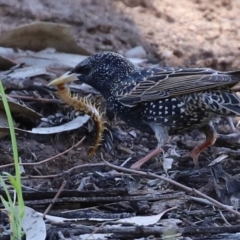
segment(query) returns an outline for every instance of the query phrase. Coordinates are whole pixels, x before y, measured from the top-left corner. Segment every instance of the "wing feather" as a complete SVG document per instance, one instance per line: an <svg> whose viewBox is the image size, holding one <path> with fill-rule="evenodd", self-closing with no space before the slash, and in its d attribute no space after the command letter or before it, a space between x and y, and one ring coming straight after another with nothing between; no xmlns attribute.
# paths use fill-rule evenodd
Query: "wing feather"
<svg viewBox="0 0 240 240"><path fill-rule="evenodd" d="M154 68L150 69L146 69L135 71L133 75L130 76L119 84L118 83L112 91L114 95L118 100L118 101L124 105L133 106L140 102L157 100L162 98L179 96L181 95L208 89L234 84L240 81L240 71L222 73L211 69L205 68L189 68L185 69L175 68Z"/></svg>

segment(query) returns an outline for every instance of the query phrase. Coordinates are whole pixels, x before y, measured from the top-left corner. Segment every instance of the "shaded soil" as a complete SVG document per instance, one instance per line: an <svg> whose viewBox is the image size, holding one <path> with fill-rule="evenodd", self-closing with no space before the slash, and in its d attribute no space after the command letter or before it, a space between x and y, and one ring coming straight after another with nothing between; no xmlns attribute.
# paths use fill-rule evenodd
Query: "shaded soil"
<svg viewBox="0 0 240 240"><path fill-rule="evenodd" d="M5 30L15 26L39 20L70 24L79 43L89 51L93 53L104 50L113 50L121 53L137 45L142 45L146 50L150 60L160 61L161 65L186 66L205 65L207 64L214 68L228 70L238 68L240 64L239 55L240 50L239 39L239 24L238 17L240 13L240 5L239 1L227 0L215 0L210 3L206 0L182 0L177 3L167 0L160 1L154 0L149 3L146 1L131 1L130 7L127 3L130 1L116 1L106 0L100 1L76 0L61 0L56 3L50 0L41 0L21 1L12 0L8 1L0 1L1 30ZM134 3L136 7L131 7Z"/></svg>

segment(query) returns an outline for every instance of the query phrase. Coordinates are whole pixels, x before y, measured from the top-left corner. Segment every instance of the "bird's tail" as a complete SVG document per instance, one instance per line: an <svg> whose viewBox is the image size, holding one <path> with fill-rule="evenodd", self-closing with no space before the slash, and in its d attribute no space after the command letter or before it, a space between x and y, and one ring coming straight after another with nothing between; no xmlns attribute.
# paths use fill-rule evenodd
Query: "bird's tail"
<svg viewBox="0 0 240 240"><path fill-rule="evenodd" d="M221 115L230 116L240 116L240 94L239 96L237 95L239 94L232 90L224 90L226 91L220 90L222 91L214 90L216 91L211 91L211 97L210 95L211 100L211 104L208 105L211 109L214 112ZM208 98L209 100L209 95Z"/></svg>
<svg viewBox="0 0 240 240"><path fill-rule="evenodd" d="M240 71L230 71L232 72L227 72L227 74L231 77L231 81L233 84L234 85L230 88L234 91L240 91Z"/></svg>

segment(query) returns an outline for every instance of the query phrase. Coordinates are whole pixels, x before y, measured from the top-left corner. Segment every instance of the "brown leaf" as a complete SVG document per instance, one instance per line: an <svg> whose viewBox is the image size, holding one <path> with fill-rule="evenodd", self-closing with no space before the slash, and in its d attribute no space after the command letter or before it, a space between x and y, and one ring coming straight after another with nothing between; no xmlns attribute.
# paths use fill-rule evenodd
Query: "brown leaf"
<svg viewBox="0 0 240 240"><path fill-rule="evenodd" d="M19 103L18 100L11 98L8 96L7 95L8 103L9 107L12 113L16 113L20 114L29 118L39 119L43 116L39 113L38 113L35 111L26 106L24 103ZM4 110L3 102L2 101L1 94L0 96L0 110Z"/></svg>
<svg viewBox="0 0 240 240"><path fill-rule="evenodd" d="M1 56L0 57L0 69L4 71L4 70L8 70L12 67L16 65L16 63L15 63L11 60L5 57Z"/></svg>
<svg viewBox="0 0 240 240"><path fill-rule="evenodd" d="M8 122L7 117L4 111L2 110L0 110L0 139L4 137L9 134L9 131L5 132L7 131L1 131L1 128L8 128ZM17 125L14 121L13 119L13 122L14 126L18 126Z"/></svg>
<svg viewBox="0 0 240 240"><path fill-rule="evenodd" d="M71 31L71 26L63 24L58 24L46 22L36 22L29 24L20 26L8 31L2 32L0 36L0 46L7 47L17 48L25 50L39 51L46 48L52 47L59 51L64 52L80 54L87 55L91 55L91 53L79 46L78 46L76 41Z"/></svg>

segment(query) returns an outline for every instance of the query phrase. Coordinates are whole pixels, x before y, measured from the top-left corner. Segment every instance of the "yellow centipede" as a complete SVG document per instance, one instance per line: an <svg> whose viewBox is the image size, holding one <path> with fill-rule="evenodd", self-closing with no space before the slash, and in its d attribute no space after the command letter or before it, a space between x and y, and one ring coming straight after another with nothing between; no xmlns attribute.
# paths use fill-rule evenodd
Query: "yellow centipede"
<svg viewBox="0 0 240 240"><path fill-rule="evenodd" d="M59 96L63 101L63 102L72 107L76 110L79 111L83 111L84 113L89 115L93 120L96 126L96 128L97 132L95 141L88 154L90 158L92 156L93 156L101 142L103 137L103 133L106 128L105 126L105 122L102 117L104 113L100 113L99 109L86 98L80 98L80 97L76 95L72 95L69 89L64 86L66 85L62 84L59 84L61 85L57 85L58 89L57 93Z"/></svg>

